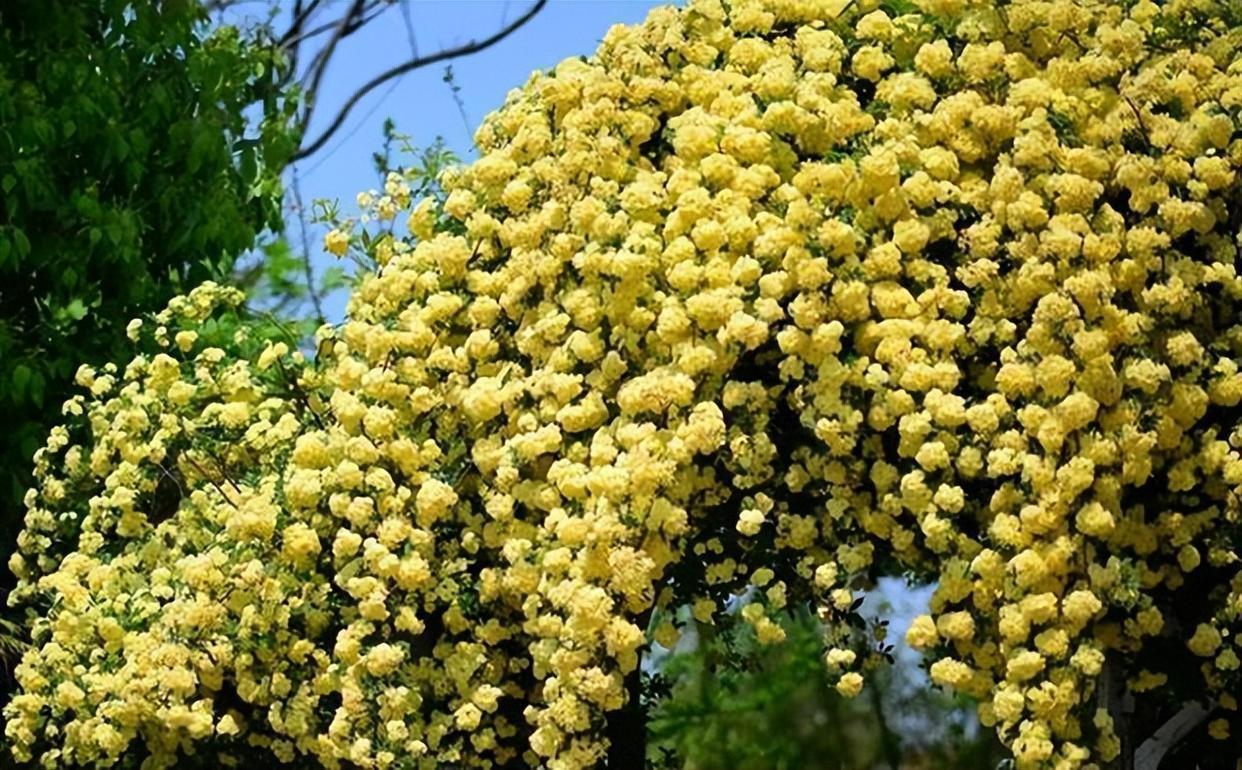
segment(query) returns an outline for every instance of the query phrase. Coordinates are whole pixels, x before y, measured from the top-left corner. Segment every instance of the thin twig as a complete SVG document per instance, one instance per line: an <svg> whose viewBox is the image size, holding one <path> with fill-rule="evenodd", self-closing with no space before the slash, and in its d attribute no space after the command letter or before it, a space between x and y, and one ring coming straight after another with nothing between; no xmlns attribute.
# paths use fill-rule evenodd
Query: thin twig
<svg viewBox="0 0 1242 770"><path fill-rule="evenodd" d="M408 41L410 45L411 54L414 58L419 56L417 41L410 9L411 4L407 2L401 4L402 15Z"/></svg>
<svg viewBox="0 0 1242 770"><path fill-rule="evenodd" d="M1140 110L1129 95L1124 95L1123 93L1122 97L1130 107L1136 118L1140 129L1146 138L1150 136L1147 130Z"/></svg>
<svg viewBox="0 0 1242 770"><path fill-rule="evenodd" d="M310 413L321 430L327 430L326 426L319 414L311 405L305 393L297 383L296 379L291 376L281 360L277 358L276 363L292 393L299 403L306 411Z"/></svg>
<svg viewBox="0 0 1242 770"><path fill-rule="evenodd" d="M313 115L318 91L323 77L333 54L340 41L345 35L356 14L361 14L365 6L365 0L354 0L349 10L340 20L335 31L329 41L321 51L316 54L308 74L310 81L306 91L306 108L299 122L299 134L304 134L308 128ZM296 155L293 160L297 159Z"/></svg>
<svg viewBox="0 0 1242 770"><path fill-rule="evenodd" d="M416 69L481 51L499 42L527 23L534 15L546 5L547 0L537 0L523 15L491 36L480 41L472 41L461 46L442 50L426 57L417 57L381 73L358 89L345 103L327 129L322 132L314 141L298 150L291 160L297 161L318 151L341 126L357 103L373 90L391 79Z"/></svg>
<svg viewBox="0 0 1242 770"><path fill-rule="evenodd" d="M387 102L388 97L400 86L403 78L397 78L390 83L388 88L375 102L356 124L354 128L341 137L334 150L342 147L366 125L366 121ZM332 157L333 152L329 152L307 169L307 174L310 175Z"/></svg>
<svg viewBox="0 0 1242 770"><path fill-rule="evenodd" d="M213 454L208 453L208 457L210 457L215 464L222 478L229 483L240 496L243 493L240 487L226 471L223 463Z"/></svg>
<svg viewBox="0 0 1242 770"><path fill-rule="evenodd" d="M299 224L299 232L302 249L301 259L308 292L319 325L325 324L325 317L323 312L321 299L315 284L315 279L311 261L311 250L308 242L305 209L301 193L297 164L292 164L291 169L291 188Z"/></svg>
<svg viewBox="0 0 1242 770"><path fill-rule="evenodd" d="M185 492L181 485L179 480L160 462L156 462L157 467L163 472L163 474L177 486L179 494L181 498L186 497Z"/></svg>
<svg viewBox="0 0 1242 770"><path fill-rule="evenodd" d="M237 510L237 505L230 500L228 495L224 488L195 461L188 451L184 457L199 473L204 478L215 487L225 501Z"/></svg>
<svg viewBox="0 0 1242 770"><path fill-rule="evenodd" d="M446 66L443 80L449 87L451 95L458 109L459 114L462 119L466 137L468 142L473 144L472 137L471 124L467 114L464 102L460 94L461 88L457 85L451 64Z"/></svg>

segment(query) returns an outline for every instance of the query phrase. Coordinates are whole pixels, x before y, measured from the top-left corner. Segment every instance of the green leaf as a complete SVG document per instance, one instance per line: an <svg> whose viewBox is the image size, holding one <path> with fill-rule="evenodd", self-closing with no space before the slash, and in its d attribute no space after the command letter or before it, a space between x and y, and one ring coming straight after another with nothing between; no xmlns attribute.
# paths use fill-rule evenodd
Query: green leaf
<svg viewBox="0 0 1242 770"><path fill-rule="evenodd" d="M14 228L13 233L13 239L17 256L21 258L29 255L31 248L29 239L21 229Z"/></svg>
<svg viewBox="0 0 1242 770"><path fill-rule="evenodd" d="M333 265L324 270L321 280L321 291L327 292L346 287L349 285L349 278L344 268L338 265Z"/></svg>
<svg viewBox="0 0 1242 770"><path fill-rule="evenodd" d="M74 299L71 303L64 308L65 315L75 321L80 320L86 316L87 308L81 299Z"/></svg>
<svg viewBox="0 0 1242 770"><path fill-rule="evenodd" d="M252 186L258 177L258 165L253 144L249 143L242 147L240 154L240 162L239 167L242 180L248 188Z"/></svg>
<svg viewBox="0 0 1242 770"><path fill-rule="evenodd" d="M202 165L214 142L215 138L209 131L199 130L195 132L191 145L187 165L188 170L192 173L197 172Z"/></svg>
<svg viewBox="0 0 1242 770"><path fill-rule="evenodd" d="M12 398L15 403L22 403L27 387L32 375L32 370L25 364L18 363L11 374L12 392Z"/></svg>
<svg viewBox="0 0 1242 770"><path fill-rule="evenodd" d="M38 371L33 371L30 377L28 390L31 402L38 408L42 408L44 404L45 387L46 383L42 374Z"/></svg>
<svg viewBox="0 0 1242 770"><path fill-rule="evenodd" d="M8 193L17 185L17 179L11 174L6 174L0 182L0 189L2 189L4 193Z"/></svg>

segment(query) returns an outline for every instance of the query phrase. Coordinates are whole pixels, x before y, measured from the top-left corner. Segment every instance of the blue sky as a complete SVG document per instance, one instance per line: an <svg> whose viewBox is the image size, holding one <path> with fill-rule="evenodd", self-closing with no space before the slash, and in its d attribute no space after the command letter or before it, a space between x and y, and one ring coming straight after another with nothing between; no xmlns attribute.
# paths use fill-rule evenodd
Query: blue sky
<svg viewBox="0 0 1242 770"><path fill-rule="evenodd" d="M566 58L593 53L604 34L613 24L641 22L653 7L670 4L669 0L553 0L523 28L485 51L450 62L467 117L465 121L444 79L444 64L414 71L375 90L354 108L349 118L323 150L298 164L302 195L307 207L315 199L339 200L342 214L353 212L356 192L380 186L370 157L381 146L383 120L392 116L399 131L411 136L414 146L427 146L440 136L466 162L474 157L471 135L484 116L501 105L508 91L523 84L533 71L549 68ZM308 136L315 138L358 85L411 56L411 45L401 8L395 8L341 43L321 86L320 109L315 113ZM531 0L411 0L408 12L420 55L487 36L528 9ZM325 299L324 310L330 321L339 321L344 316L345 291ZM317 269L322 269L335 261L322 251L322 229L312 228L311 239Z"/></svg>

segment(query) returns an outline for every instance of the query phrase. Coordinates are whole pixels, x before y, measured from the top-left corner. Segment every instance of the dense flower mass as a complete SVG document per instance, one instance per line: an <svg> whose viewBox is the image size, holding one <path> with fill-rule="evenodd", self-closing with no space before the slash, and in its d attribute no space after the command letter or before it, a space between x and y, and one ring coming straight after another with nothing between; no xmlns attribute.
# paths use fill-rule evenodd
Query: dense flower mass
<svg viewBox="0 0 1242 770"><path fill-rule="evenodd" d="M207 283L173 303L150 324L130 323L130 336L146 350L124 367L80 368L76 381L88 392L65 403L66 424L56 429L35 459L38 488L28 493L26 527L10 566L21 580L11 599L40 608L32 650L19 666L20 691L6 707L6 731L20 759L38 758L44 766L109 766L122 756L149 752L156 766L168 766L178 751L213 735L227 736L247 728L271 704L278 729L250 729L252 741L279 751L286 728L306 721L308 672L323 668L305 639L318 637L331 623L328 576L313 567L319 546L313 517L292 516L280 475L314 408L304 393L315 386L315 374L285 342L254 338L237 322L241 292Z"/></svg>
<svg viewBox="0 0 1242 770"><path fill-rule="evenodd" d="M607 715L625 704L654 610L688 605L701 623L735 609L767 643L783 637L775 616L791 604L818 604L840 693L857 694L872 656L847 649L856 591L884 573L937 580L930 615L914 622L907 641L928 654L932 681L976 698L1023 770L1099 767L1121 751L1110 688L1126 690L1151 710L1207 696L1215 739L1237 740L1242 589L1238 555L1242 459L1237 172L1242 163L1242 19L1228 2L695 0L610 32L595 56L536 75L478 130L480 160L443 178L446 198L415 201L399 174L365 201L378 229L362 240L379 267L356 287L345 324L323 337L314 366L277 346L234 361L182 331L159 357L138 359L123 373L84 374L93 398L70 402L71 428L51 436L30 501L17 597L41 615L6 727L19 752L49 766L108 763L142 745L152 767L172 766L181 751L309 757L330 768L597 767L605 764ZM337 255L354 247L344 226L325 243ZM666 643L677 629L660 624L649 633Z"/></svg>

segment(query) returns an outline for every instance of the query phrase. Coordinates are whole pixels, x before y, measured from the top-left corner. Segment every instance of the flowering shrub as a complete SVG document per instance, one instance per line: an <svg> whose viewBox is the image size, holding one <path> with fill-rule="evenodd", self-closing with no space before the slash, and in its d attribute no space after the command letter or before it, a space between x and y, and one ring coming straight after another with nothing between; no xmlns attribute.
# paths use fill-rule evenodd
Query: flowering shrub
<svg viewBox="0 0 1242 770"><path fill-rule="evenodd" d="M1242 575L1238 559L1242 378L1237 257L1241 22L1226 3L697 0L610 32L595 56L532 77L477 133L481 159L442 180L446 196L416 201L398 174L367 204L379 227L330 233L329 251L364 247L379 266L355 288L346 322L320 342L327 354L311 367L277 344L230 358L192 338L194 322L225 292L209 288L171 309L186 328L165 353L95 377L39 458L16 594L40 616L7 715L17 754L51 766L145 760L157 768L209 750L225 765L252 750L339 768L530 767L573 770L605 763L609 714L624 705L653 610L685 605L708 624L733 596L761 643L783 638L777 615L792 605L818 604L837 690L857 694L876 651L852 649L856 590L884 573L937 579L931 610L906 637L927 653L934 682L975 697L1023 769L1099 767L1121 751L1109 688L1128 690L1150 714L1188 698L1211 697L1213 736L1225 740L1237 726ZM650 635L671 644L678 629L663 622Z"/></svg>
<svg viewBox="0 0 1242 770"><path fill-rule="evenodd" d="M76 381L90 393L65 403L66 425L56 428L35 460L39 489L26 495L30 513L11 564L21 581L12 599L40 607L45 614L35 627L36 651L23 659L19 693L8 706L6 731L19 757L29 759L35 745L45 766L111 764L138 738L159 763L204 736L236 734L247 727L250 710L280 699L286 725L298 723L298 696L286 688L309 667L306 637L315 637L329 622L327 577L312 568L319 544L315 530L284 507L279 475L314 409L303 393L314 384L301 356L279 341L250 339L237 314L242 292L206 283L156 317L154 330L134 321L130 337L157 353L138 355L125 369L81 367ZM49 723L39 715L49 707L56 715ZM204 700L204 687L216 694Z"/></svg>

